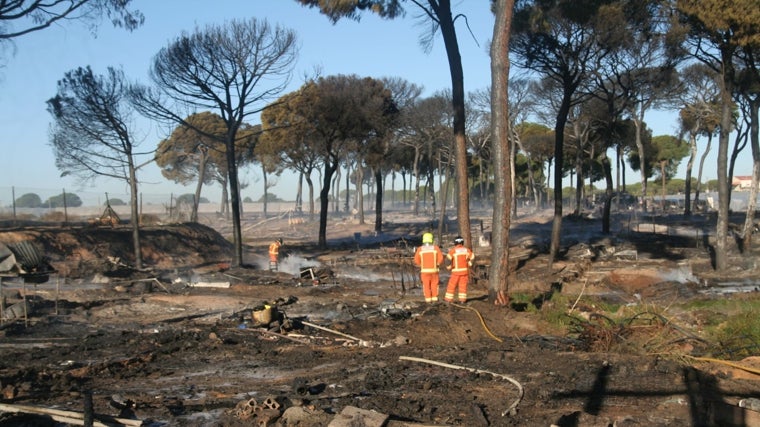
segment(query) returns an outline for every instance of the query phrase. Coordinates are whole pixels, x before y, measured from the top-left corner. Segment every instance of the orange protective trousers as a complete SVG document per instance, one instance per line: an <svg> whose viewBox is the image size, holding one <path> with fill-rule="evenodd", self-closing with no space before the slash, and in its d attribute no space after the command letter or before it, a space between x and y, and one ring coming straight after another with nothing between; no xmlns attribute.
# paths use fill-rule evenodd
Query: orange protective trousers
<svg viewBox="0 0 760 427"><path fill-rule="evenodd" d="M438 300L439 286L439 275L436 271L436 273L421 273L421 281L423 290L423 294L426 302L434 302Z"/></svg>
<svg viewBox="0 0 760 427"><path fill-rule="evenodd" d="M467 298L467 290L469 274L452 274L449 279L444 297L447 302L452 302L455 296L457 296L459 302L466 302ZM458 286L458 294L455 294Z"/></svg>

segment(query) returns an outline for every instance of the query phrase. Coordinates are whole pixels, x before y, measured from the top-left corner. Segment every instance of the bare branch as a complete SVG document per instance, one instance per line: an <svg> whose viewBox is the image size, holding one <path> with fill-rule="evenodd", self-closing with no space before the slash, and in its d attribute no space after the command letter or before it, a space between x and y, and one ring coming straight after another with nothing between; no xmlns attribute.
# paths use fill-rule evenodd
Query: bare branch
<svg viewBox="0 0 760 427"><path fill-rule="evenodd" d="M104 16L108 17L114 26L126 28L129 32L143 24L145 18L140 11L127 9L131 0L51 0L47 1L37 0L2 0L0 4L0 42L5 41L47 28L56 23L63 20L81 20L88 23L92 31L96 31L98 21ZM13 30L13 24L18 24L20 28Z"/></svg>

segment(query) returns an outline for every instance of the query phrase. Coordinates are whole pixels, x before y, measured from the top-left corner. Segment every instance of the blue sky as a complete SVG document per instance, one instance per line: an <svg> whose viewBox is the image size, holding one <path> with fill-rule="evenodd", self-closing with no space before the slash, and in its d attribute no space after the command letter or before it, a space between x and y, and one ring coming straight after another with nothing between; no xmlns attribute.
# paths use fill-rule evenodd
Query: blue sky
<svg viewBox="0 0 760 427"><path fill-rule="evenodd" d="M100 178L94 186L80 187L74 177L60 177L48 139L48 131L51 121L44 102L56 94L56 83L68 70L89 65L99 75L109 66L122 67L129 79L147 83L147 74L153 55L184 31L192 32L197 26L253 17L294 30L299 38L300 54L289 90L296 90L315 69L320 69L322 75L345 74L373 77L398 76L424 87L426 96L450 87L450 77L443 43L439 34L430 53L425 53L418 43L420 34L426 30L414 17L417 11L411 7L405 19L386 21L367 13L360 22L343 20L335 25L317 11L300 6L295 0L220 0L212 3L207 0L133 0L134 7L142 11L146 18L145 24L132 33L113 28L104 21L94 36L82 23L70 22L18 38L14 43L15 52L4 50L5 62L0 75L0 205L8 205L10 196L3 193L10 187L16 187L16 197L25 192L36 192L44 199L65 189L77 193L104 193L127 195L127 186L122 181ZM493 20L487 0L454 2L456 11L468 15L472 35L462 23L457 28L464 65L465 91L486 88L490 83L490 66L487 49L492 32ZM146 194L192 193L193 187L185 187L166 181L153 164L139 171L140 191ZM141 150L151 151L171 130L140 121ZM241 170L241 180L250 184L242 196L257 199L264 193L260 172L253 167ZM648 116L655 134L673 133L675 125L665 114ZM294 199L293 177L282 177L271 191L286 199ZM215 202L220 189L206 186L204 196ZM709 179L714 168L707 167L705 179ZM740 167L736 174L744 174Z"/></svg>

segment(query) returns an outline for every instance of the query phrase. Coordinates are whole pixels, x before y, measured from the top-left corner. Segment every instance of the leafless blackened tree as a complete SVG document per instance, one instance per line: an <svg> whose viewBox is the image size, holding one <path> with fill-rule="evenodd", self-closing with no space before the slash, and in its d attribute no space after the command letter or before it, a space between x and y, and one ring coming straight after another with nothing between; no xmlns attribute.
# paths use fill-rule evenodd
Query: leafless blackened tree
<svg viewBox="0 0 760 427"><path fill-rule="evenodd" d="M210 25L203 29L197 29L191 34L183 34L156 55L149 74L155 88L140 88L133 91L134 98L141 111L149 117L172 121L191 127L184 119L180 109L207 110L215 111L223 118L227 129L224 141L226 148L235 251L233 265L238 266L242 265L242 239L240 223L240 189L236 160L235 145L241 125L251 116L260 112L269 100L274 99L289 83L297 53L296 35L293 31L271 26L265 21L253 18L246 21L234 20L223 25Z"/></svg>
<svg viewBox="0 0 760 427"><path fill-rule="evenodd" d="M121 70L108 68L106 76L95 75L89 67L85 68L80 67L65 74L64 78L58 82L57 95L47 101L49 111L55 122L51 131L51 139L56 159L56 166L65 174L73 174L85 182L100 176L124 180L130 186L131 216L135 263L136 268L141 268L142 262L139 238L138 186L136 158L146 153L136 152L139 145L131 128L134 110L127 97L128 85Z"/></svg>

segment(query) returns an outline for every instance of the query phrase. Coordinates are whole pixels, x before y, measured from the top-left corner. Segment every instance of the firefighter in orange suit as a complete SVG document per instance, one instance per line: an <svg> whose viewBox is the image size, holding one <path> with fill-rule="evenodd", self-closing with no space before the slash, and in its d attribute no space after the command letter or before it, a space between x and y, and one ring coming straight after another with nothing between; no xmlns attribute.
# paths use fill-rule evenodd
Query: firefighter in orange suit
<svg viewBox="0 0 760 427"><path fill-rule="evenodd" d="M433 303L438 301L439 283L439 267L443 261L444 257L443 253L439 247L434 244L434 238L432 233L424 233L422 237L422 245L416 248L414 256L414 264L420 267L420 272L424 298L427 303Z"/></svg>
<svg viewBox="0 0 760 427"><path fill-rule="evenodd" d="M455 298L461 303L467 302L467 288L470 269L472 266L474 258L474 253L464 245L464 238L457 236L454 241L454 246L448 252L446 256L449 263L446 268L451 271L451 275L447 285L444 300L449 303L454 302ZM458 295L456 292L458 286Z"/></svg>
<svg viewBox="0 0 760 427"><path fill-rule="evenodd" d="M279 255L279 251L281 246L283 242L282 238L279 238L270 244L269 249L269 264L270 270L274 271L278 271Z"/></svg>

